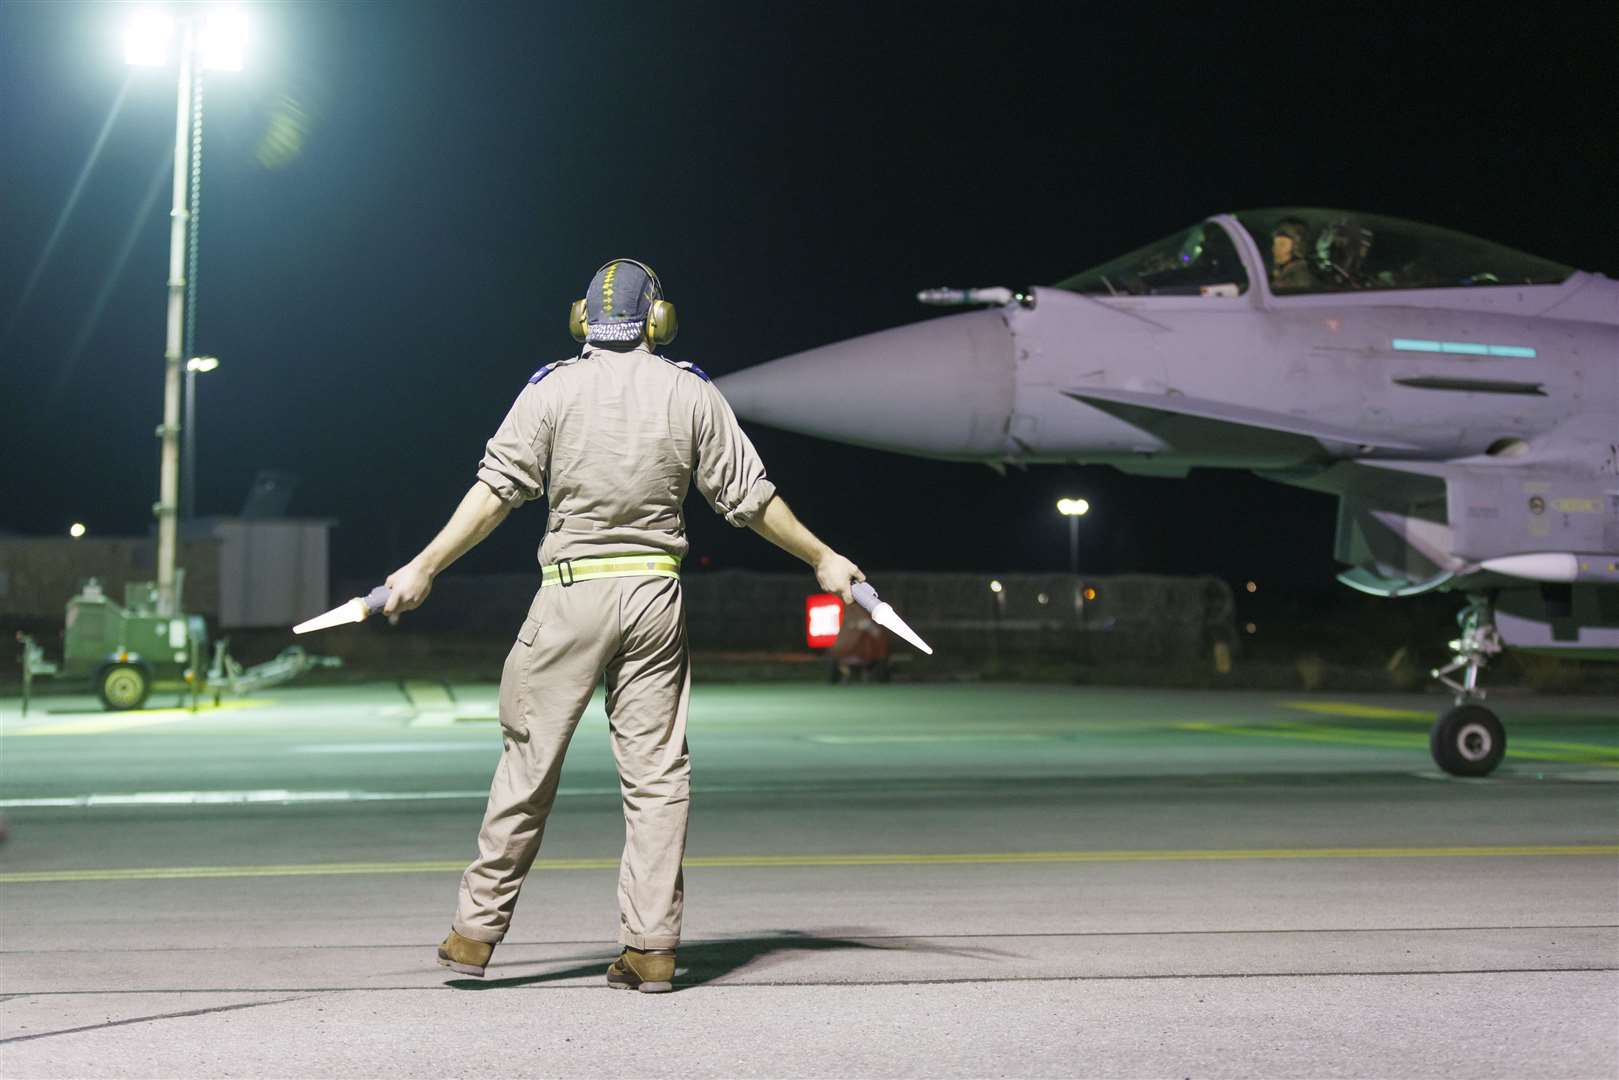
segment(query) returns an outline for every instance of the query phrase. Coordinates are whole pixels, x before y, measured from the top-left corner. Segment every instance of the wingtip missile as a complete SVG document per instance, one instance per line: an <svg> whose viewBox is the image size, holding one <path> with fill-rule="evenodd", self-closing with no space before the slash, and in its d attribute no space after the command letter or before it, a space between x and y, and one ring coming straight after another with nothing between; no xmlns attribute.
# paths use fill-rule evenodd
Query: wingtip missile
<svg viewBox="0 0 1619 1080"><path fill-rule="evenodd" d="M926 655L933 655L933 649L909 627L887 602L881 601L874 587L866 582L858 582L853 585L851 590L854 600L870 613L874 621L904 639Z"/></svg>
<svg viewBox="0 0 1619 1080"><path fill-rule="evenodd" d="M391 594L387 586L377 586L366 597L356 597L323 614L296 625L292 630L296 635L361 622L384 609Z"/></svg>

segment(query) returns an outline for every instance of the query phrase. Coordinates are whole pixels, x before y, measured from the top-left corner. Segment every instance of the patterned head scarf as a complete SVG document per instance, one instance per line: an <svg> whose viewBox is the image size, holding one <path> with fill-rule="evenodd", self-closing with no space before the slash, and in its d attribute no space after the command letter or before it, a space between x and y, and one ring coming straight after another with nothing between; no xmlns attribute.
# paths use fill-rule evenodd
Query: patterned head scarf
<svg viewBox="0 0 1619 1080"><path fill-rule="evenodd" d="M640 340L654 301L663 298L661 285L655 273L641 263L627 259L616 259L603 266L592 279L586 295L586 335L589 342L624 342Z"/></svg>

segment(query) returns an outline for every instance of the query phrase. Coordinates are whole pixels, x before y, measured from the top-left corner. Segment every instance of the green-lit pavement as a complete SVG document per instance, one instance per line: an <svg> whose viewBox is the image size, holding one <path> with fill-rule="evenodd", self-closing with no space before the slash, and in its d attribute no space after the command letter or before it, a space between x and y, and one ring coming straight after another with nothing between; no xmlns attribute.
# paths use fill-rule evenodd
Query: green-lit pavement
<svg viewBox="0 0 1619 1080"><path fill-rule="evenodd" d="M0 1071L8 1076L648 1075L1614 1076L1619 1064L1619 707L1610 701L1525 697L1494 702L1509 728L1509 757L1492 778L1462 781L1439 774L1427 755L1427 729L1441 697L1350 697L985 686L702 686L695 689L690 729L695 778L679 993L659 998L609 993L601 975L614 952L616 862L624 824L599 700L577 732L539 865L485 981L457 977L434 965L500 743L492 688L422 686L280 690L221 711L103 714L84 698L0 702L0 806L11 832L0 853Z"/></svg>

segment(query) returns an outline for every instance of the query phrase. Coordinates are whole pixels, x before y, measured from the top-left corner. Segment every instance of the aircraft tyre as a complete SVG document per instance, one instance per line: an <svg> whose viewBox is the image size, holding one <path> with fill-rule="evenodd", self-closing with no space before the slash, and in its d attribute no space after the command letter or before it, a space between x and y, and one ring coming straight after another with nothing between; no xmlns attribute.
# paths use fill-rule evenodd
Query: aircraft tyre
<svg viewBox="0 0 1619 1080"><path fill-rule="evenodd" d="M96 681L97 691L105 710L122 711L138 709L146 702L151 690L151 679L143 668L136 664L108 664L99 671Z"/></svg>
<svg viewBox="0 0 1619 1080"><path fill-rule="evenodd" d="M1493 712L1478 703L1467 703L1455 707L1440 715L1430 733L1430 748L1434 761L1444 771L1456 776L1478 777L1490 774L1503 758L1506 747L1506 737L1503 725Z"/></svg>

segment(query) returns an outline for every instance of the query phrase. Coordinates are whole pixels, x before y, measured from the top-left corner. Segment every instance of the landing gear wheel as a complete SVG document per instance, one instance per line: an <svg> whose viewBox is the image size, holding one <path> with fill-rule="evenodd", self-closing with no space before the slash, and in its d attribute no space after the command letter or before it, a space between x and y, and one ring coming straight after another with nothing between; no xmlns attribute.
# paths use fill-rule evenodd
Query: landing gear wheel
<svg viewBox="0 0 1619 1080"><path fill-rule="evenodd" d="M146 702L152 685L144 669L132 664L113 664L102 669L97 680L98 695L106 709L116 711L139 709Z"/></svg>
<svg viewBox="0 0 1619 1080"><path fill-rule="evenodd" d="M1458 776L1479 777L1490 774L1503 758L1506 747L1506 737L1503 725L1493 712L1481 705L1469 703L1456 706L1440 716L1430 732L1430 747L1434 761L1443 771Z"/></svg>

